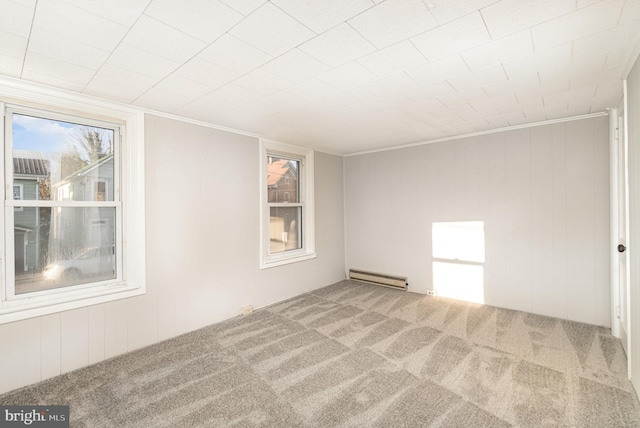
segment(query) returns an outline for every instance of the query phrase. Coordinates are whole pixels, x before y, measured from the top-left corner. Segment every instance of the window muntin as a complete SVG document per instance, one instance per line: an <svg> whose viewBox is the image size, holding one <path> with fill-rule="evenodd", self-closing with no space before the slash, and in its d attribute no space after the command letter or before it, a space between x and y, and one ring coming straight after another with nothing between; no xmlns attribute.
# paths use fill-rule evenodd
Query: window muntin
<svg viewBox="0 0 640 428"><path fill-rule="evenodd" d="M313 152L299 147L276 143L267 142L263 140L261 144L261 215L262 219L261 268L266 268L303 260L315 257L315 245L313 213Z"/></svg>
<svg viewBox="0 0 640 428"><path fill-rule="evenodd" d="M55 292L102 285L122 280L121 217L121 206L119 198L118 148L121 125L45 111L15 107L6 109L6 123L5 158L10 159L5 166L5 181L9 184L19 182L24 188L22 200L5 197L4 227L6 243L5 300L45 295ZM106 248L110 249L112 255L88 259L82 256ZM99 200L96 190L105 189ZM117 189L107 195L107 188ZM28 269L19 269L24 264ZM102 188L95 185L102 182Z"/></svg>

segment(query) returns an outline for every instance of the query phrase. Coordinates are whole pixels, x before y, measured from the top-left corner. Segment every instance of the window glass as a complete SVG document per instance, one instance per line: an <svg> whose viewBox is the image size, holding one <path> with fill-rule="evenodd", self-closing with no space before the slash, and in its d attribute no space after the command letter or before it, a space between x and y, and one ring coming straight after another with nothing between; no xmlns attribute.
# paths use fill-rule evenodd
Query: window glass
<svg viewBox="0 0 640 428"><path fill-rule="evenodd" d="M117 203L114 199L116 169L114 148L115 128L106 128L68 121L11 112L12 145L9 151L13 157L12 177L15 198L25 201L14 205L13 216L8 218L5 227L13 236L13 295L17 296L28 293L117 279L116 263Z"/></svg>
<svg viewBox="0 0 640 428"><path fill-rule="evenodd" d="M33 219L32 228L18 226L18 220L14 229L15 263L15 295L31 292L65 287L82 283L97 282L116 278L115 243L115 208L102 208L92 207L88 208L62 207L46 208L24 207L21 214L25 219L29 218Z"/></svg>
<svg viewBox="0 0 640 428"><path fill-rule="evenodd" d="M286 251L302 249L301 222L302 207L270 207L270 253L278 253Z"/></svg>
<svg viewBox="0 0 640 428"><path fill-rule="evenodd" d="M108 199L96 199L97 195L93 187L98 179L105 185L114 180L114 130L43 118L14 113L12 122L14 183L30 184L33 190L24 193L23 199L28 200L84 201L99 200L113 200L113 195ZM106 191L100 196L106 198Z"/></svg>
<svg viewBox="0 0 640 428"><path fill-rule="evenodd" d="M268 157L267 171L268 203L281 203L288 202L295 203L299 202L299 181L300 161L279 157L275 155ZM287 201L284 195L289 194L289 198Z"/></svg>

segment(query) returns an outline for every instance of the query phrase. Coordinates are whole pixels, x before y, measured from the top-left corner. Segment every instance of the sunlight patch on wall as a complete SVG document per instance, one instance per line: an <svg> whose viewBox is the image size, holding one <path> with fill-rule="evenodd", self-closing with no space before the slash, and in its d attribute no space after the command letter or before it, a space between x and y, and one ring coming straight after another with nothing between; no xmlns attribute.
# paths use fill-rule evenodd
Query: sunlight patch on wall
<svg viewBox="0 0 640 428"><path fill-rule="evenodd" d="M467 222L440 222L432 224L433 278L433 286L439 296L452 298L477 303L484 303L484 273L485 251L484 221L469 221Z"/></svg>

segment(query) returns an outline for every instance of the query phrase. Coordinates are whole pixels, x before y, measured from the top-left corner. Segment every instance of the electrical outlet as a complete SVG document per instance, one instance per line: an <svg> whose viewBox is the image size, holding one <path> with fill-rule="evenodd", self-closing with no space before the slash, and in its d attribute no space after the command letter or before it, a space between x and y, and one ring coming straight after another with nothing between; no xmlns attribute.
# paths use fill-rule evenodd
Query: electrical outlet
<svg viewBox="0 0 640 428"><path fill-rule="evenodd" d="M253 312L253 308L254 309L252 305L248 305L248 306L243 307L242 306L241 311L243 315L247 315Z"/></svg>
<svg viewBox="0 0 640 428"><path fill-rule="evenodd" d="M430 289L428 289L426 294L429 296L436 296L436 290Z"/></svg>

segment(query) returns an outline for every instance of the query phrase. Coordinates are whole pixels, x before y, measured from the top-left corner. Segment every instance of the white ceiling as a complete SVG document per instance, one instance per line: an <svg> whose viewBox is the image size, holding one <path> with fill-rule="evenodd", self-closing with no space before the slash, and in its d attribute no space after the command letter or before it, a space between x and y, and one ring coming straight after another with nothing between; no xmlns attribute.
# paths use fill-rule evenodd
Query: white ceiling
<svg viewBox="0 0 640 428"><path fill-rule="evenodd" d="M638 53L640 37L640 0L148 0L0 0L0 74L203 121L335 153L350 153L533 122L604 111L620 98L623 79Z"/></svg>

